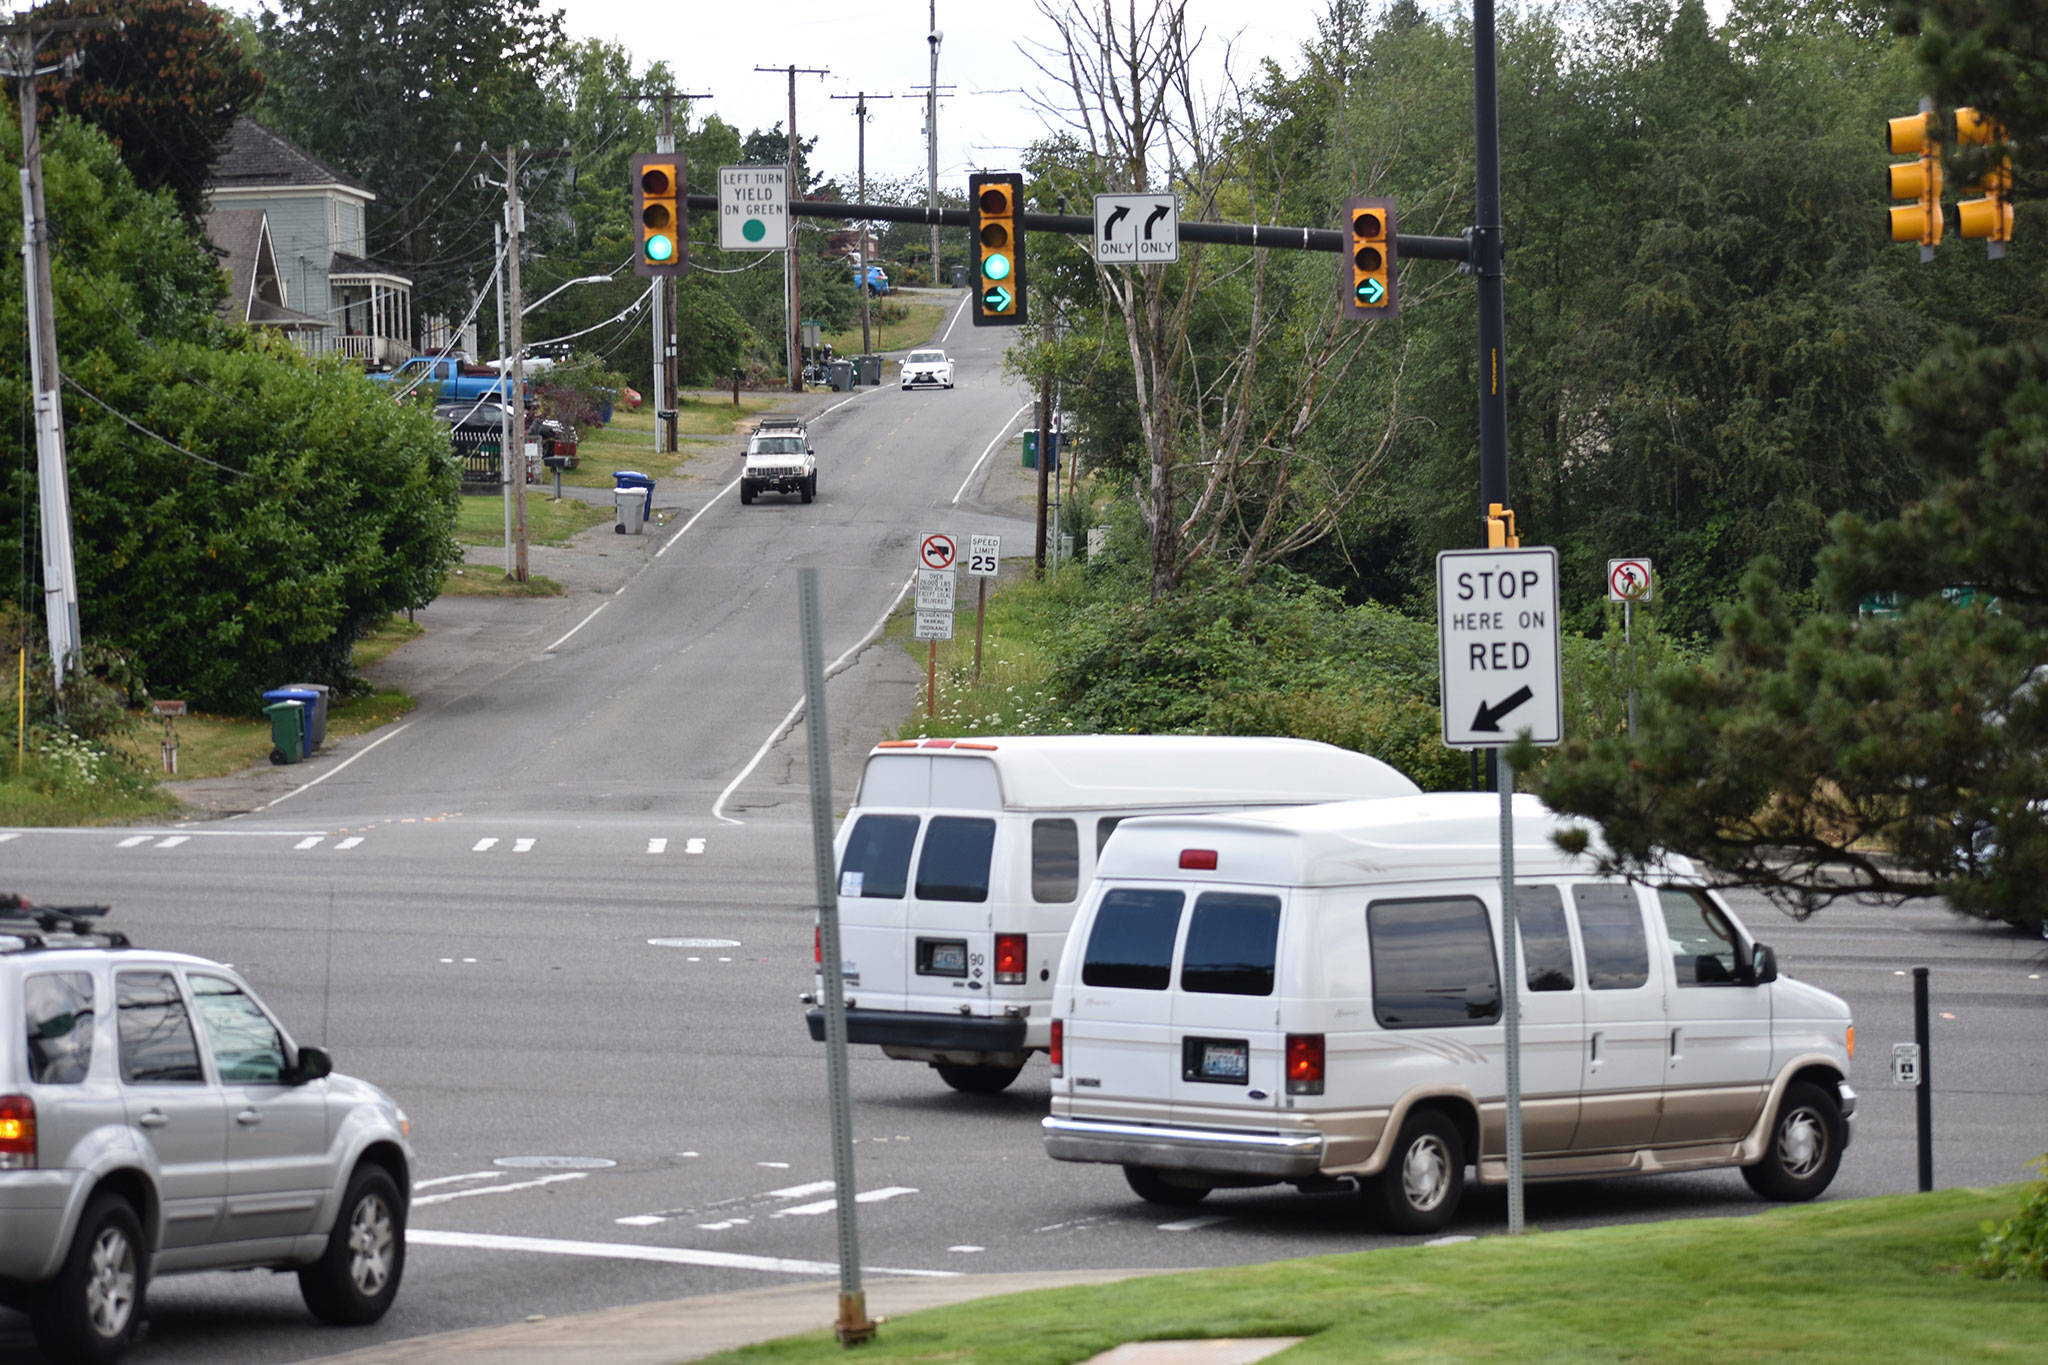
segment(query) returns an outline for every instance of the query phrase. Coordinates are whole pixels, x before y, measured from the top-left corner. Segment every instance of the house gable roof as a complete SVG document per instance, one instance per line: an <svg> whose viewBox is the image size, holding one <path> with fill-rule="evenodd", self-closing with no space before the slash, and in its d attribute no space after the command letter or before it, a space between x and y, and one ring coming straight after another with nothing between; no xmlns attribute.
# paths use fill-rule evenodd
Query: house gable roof
<svg viewBox="0 0 2048 1365"><path fill-rule="evenodd" d="M229 276L229 295L220 312L227 319L294 330L325 329L331 324L285 306L269 233L267 215L260 209L216 209L206 216L207 233Z"/></svg>
<svg viewBox="0 0 2048 1365"><path fill-rule="evenodd" d="M226 138L212 176L213 189L246 189L336 186L374 200L374 192L288 140L244 116L237 119Z"/></svg>

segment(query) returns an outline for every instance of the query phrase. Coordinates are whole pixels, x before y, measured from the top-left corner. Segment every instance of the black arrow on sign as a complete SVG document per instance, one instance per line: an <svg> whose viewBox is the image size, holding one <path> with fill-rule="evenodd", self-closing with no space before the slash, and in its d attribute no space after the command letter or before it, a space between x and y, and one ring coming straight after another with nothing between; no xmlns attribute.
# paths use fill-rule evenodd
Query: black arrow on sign
<svg viewBox="0 0 2048 1365"><path fill-rule="evenodd" d="M1154 227L1160 220L1168 214L1170 208L1166 205L1162 204L1154 207L1144 226L1144 235L1146 240L1152 240Z"/></svg>
<svg viewBox="0 0 2048 1365"><path fill-rule="evenodd" d="M1490 707L1482 700L1478 708L1471 729L1481 732L1499 732L1499 721L1505 716L1532 699L1534 694L1528 686L1524 685L1495 706Z"/></svg>
<svg viewBox="0 0 2048 1365"><path fill-rule="evenodd" d="M1107 242L1113 239L1113 228L1120 220L1128 216L1129 210L1127 206L1119 205L1112 212L1104 222L1103 233L1103 240Z"/></svg>

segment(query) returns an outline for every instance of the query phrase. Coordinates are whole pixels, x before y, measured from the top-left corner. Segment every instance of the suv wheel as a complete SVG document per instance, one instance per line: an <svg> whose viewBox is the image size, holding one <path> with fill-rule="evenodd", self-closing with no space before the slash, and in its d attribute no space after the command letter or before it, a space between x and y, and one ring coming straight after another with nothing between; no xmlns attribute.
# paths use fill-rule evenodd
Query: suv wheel
<svg viewBox="0 0 2048 1365"><path fill-rule="evenodd" d="M743 505L750 505L755 499L755 489L752 484L743 480L740 485L739 496Z"/></svg>
<svg viewBox="0 0 2048 1365"><path fill-rule="evenodd" d="M392 1178L381 1166L359 1165L350 1178L327 1247L320 1260L299 1272L301 1294L309 1310L323 1321L338 1325L365 1325L383 1317L396 1295L404 1268L404 1207Z"/></svg>
<svg viewBox="0 0 2048 1365"><path fill-rule="evenodd" d="M33 1316L34 1335L44 1351L54 1358L97 1363L118 1361L132 1342L141 1320L147 1277L147 1259L138 1218L130 1205L116 1194L100 1193L87 1205L70 1249L56 1279L48 1285Z"/></svg>
<svg viewBox="0 0 2048 1365"><path fill-rule="evenodd" d="M801 482L799 491L802 504L808 504L812 502L815 495L816 485L816 475L814 473Z"/></svg>
<svg viewBox="0 0 2048 1365"><path fill-rule="evenodd" d="M1433 1232L1449 1223L1461 1198L1466 1160L1457 1128L1441 1111L1426 1108L1412 1111L1404 1121L1386 1168L1364 1188L1384 1226L1391 1231L1410 1233Z"/></svg>
<svg viewBox="0 0 2048 1365"><path fill-rule="evenodd" d="M1800 1080L1787 1086L1774 1122L1762 1161L1741 1171L1754 1192L1774 1201L1797 1202L1814 1199L1830 1185L1841 1158L1843 1122L1839 1105L1822 1086Z"/></svg>

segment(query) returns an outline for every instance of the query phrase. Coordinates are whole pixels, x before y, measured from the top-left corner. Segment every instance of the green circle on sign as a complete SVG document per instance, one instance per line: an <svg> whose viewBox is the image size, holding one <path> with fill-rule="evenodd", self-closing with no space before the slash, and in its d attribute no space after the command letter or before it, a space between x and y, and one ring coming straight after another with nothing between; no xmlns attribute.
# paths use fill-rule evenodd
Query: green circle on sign
<svg viewBox="0 0 2048 1365"><path fill-rule="evenodd" d="M747 241L756 242L763 240L766 234L765 222L758 218L750 218L745 221L742 227L742 235Z"/></svg>

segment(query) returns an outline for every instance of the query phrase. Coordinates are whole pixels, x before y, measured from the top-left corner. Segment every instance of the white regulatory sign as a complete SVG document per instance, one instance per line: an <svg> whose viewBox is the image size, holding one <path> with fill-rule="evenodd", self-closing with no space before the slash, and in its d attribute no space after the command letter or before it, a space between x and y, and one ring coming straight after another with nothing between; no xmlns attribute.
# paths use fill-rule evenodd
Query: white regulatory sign
<svg viewBox="0 0 2048 1365"><path fill-rule="evenodd" d="M957 543L951 535L944 533L927 533L920 538L918 554L919 567L923 569L949 569L953 567L957 554Z"/></svg>
<svg viewBox="0 0 2048 1365"><path fill-rule="evenodd" d="M1892 1079L1895 1086L1906 1088L1917 1088L1920 1083L1921 1050L1917 1043L1895 1043L1892 1049Z"/></svg>
<svg viewBox="0 0 2048 1365"><path fill-rule="evenodd" d="M1504 747L1526 730L1537 744L1553 745L1561 741L1562 717L1556 554L1550 546L1518 549L1442 551L1437 557L1437 574L1443 741L1449 747Z"/></svg>
<svg viewBox="0 0 2048 1365"><path fill-rule="evenodd" d="M915 614L915 625L914 638L918 640L939 641L950 641L953 637L954 614L949 608L942 610L917 610Z"/></svg>
<svg viewBox="0 0 2048 1365"><path fill-rule="evenodd" d="M987 577L997 575L999 571L999 550L1000 536L991 534L972 534L970 538L967 572L973 576Z"/></svg>
<svg viewBox="0 0 2048 1365"><path fill-rule="evenodd" d="M1176 196L1169 194L1098 194L1094 196L1094 256L1101 264L1161 264L1177 262L1180 258Z"/></svg>
<svg viewBox="0 0 2048 1365"><path fill-rule="evenodd" d="M1652 600L1653 578L1651 561L1646 558L1619 558L1608 561L1608 601L1622 603L1647 603Z"/></svg>
<svg viewBox="0 0 2048 1365"><path fill-rule="evenodd" d="M956 601L955 572L950 569L937 570L921 569L916 573L916 609L921 613L928 611L953 611Z"/></svg>
<svg viewBox="0 0 2048 1365"><path fill-rule="evenodd" d="M754 250L787 249L789 242L787 167L780 166L737 166L718 169L719 246L725 250Z"/></svg>

